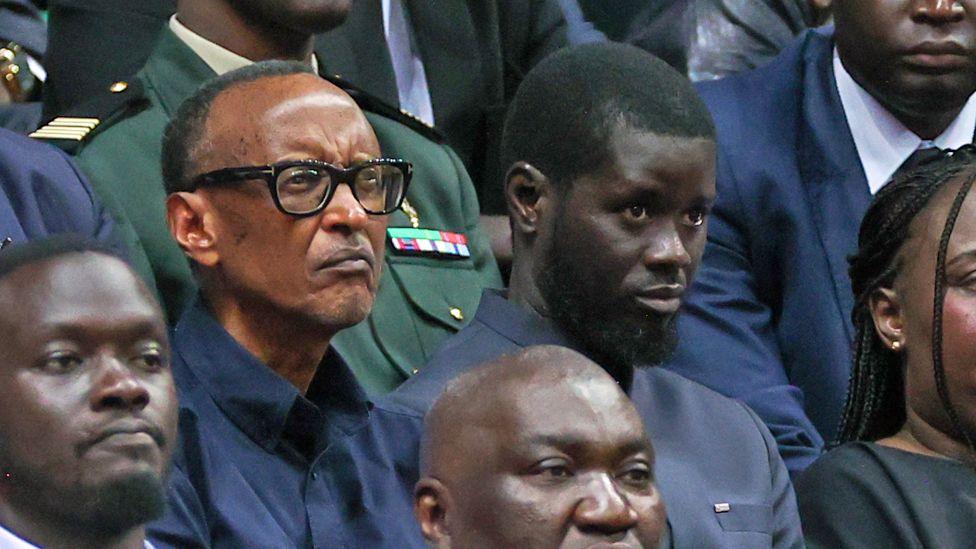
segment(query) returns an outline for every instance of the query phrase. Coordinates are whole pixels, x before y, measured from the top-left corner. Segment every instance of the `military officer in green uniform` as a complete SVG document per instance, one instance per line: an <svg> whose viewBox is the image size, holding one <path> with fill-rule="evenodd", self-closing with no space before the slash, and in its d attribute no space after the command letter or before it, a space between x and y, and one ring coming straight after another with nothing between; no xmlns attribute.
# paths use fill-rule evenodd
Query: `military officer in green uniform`
<svg viewBox="0 0 976 549"><path fill-rule="evenodd" d="M322 71L328 60L312 55L313 35L342 23L350 3L343 0L308 2L265 0L195 0L178 2L178 12L163 31L150 58L134 80L114 84L100 102L55 119L33 135L76 149L79 163L122 227L131 229L151 268L150 275L161 293L170 319L175 319L195 292L186 258L171 238L165 219L165 194L161 175L160 152L163 129L178 106L206 80L258 60L277 58L306 61ZM390 215L385 268L373 311L365 322L344 331L332 341L367 390L375 394L390 391L419 368L442 340L458 330L477 306L482 288L502 285L487 239L478 226L479 208L474 187L459 158L431 128L332 76L361 105L379 140L384 155L411 161L415 172L402 210Z"/></svg>

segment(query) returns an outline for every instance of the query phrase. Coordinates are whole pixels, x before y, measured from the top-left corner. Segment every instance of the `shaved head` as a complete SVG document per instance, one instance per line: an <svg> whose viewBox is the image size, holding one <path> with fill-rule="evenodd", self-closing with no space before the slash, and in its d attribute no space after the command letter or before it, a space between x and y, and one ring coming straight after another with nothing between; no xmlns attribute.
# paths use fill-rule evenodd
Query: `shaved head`
<svg viewBox="0 0 976 549"><path fill-rule="evenodd" d="M416 489L416 509L425 537L443 547L515 546L530 547L584 546L607 541L638 547L655 547L664 526L664 507L653 481L653 450L636 409L607 371L577 352L562 347L538 346L502 357L452 381L428 413L422 448L422 477Z"/></svg>

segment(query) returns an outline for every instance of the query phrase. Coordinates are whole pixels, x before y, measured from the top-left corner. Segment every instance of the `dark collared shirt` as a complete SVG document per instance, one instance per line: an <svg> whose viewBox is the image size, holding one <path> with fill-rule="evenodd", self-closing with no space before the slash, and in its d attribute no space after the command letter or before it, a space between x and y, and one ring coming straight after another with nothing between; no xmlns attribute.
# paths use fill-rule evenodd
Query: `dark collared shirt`
<svg viewBox="0 0 976 549"><path fill-rule="evenodd" d="M395 463L387 444L397 444L397 415L374 425L367 400L344 361L331 349L322 361L306 396L239 345L217 322L199 299L186 311L172 334L173 368L180 399L180 442L171 471L168 515L149 527L149 537L157 547L272 548L309 547L423 547L422 540L396 470L414 471L416 466Z"/></svg>
<svg viewBox="0 0 976 549"><path fill-rule="evenodd" d="M642 417L656 451L656 480L667 505L672 545L678 548L802 547L802 537L794 493L774 440L757 416L745 406L662 368L635 370L628 393ZM421 372L376 404L377 409L406 411L411 409L417 419L414 437L418 439L423 426L419 421L451 379L485 362L532 345L561 345L584 352L571 338L546 319L506 299L501 292L486 289L473 321L445 343ZM417 453L419 439L409 445Z"/></svg>

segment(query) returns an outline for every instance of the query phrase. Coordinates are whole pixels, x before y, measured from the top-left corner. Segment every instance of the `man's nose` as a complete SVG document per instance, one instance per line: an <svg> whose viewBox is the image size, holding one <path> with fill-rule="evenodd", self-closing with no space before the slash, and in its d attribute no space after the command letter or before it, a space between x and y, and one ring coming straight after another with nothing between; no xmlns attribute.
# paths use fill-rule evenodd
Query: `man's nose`
<svg viewBox="0 0 976 549"><path fill-rule="evenodd" d="M915 10L912 18L919 22L926 22L936 24L942 24L958 22L963 20L965 16L965 8L961 0L916 0Z"/></svg>
<svg viewBox="0 0 976 549"><path fill-rule="evenodd" d="M96 411L104 411L110 409L137 411L146 407L150 399L149 392L141 379L128 367L114 356L101 358L96 369L94 384L91 394L91 408Z"/></svg>
<svg viewBox="0 0 976 549"><path fill-rule="evenodd" d="M355 197L350 186L345 184L340 184L335 190L332 199L323 211L321 222L322 226L328 230L345 230L351 233L363 230L368 222L369 215Z"/></svg>
<svg viewBox="0 0 976 549"><path fill-rule="evenodd" d="M626 497L617 487L609 475L601 473L589 481L586 487L586 492L577 505L573 517L575 525L582 531L598 532L602 534L612 534L629 530L637 524L639 517L636 511L630 504Z"/></svg>
<svg viewBox="0 0 976 549"><path fill-rule="evenodd" d="M649 243L644 253L644 263L652 270L682 269L691 265L691 257L685 242L674 223L670 223L667 227L663 228L661 232L649 239Z"/></svg>

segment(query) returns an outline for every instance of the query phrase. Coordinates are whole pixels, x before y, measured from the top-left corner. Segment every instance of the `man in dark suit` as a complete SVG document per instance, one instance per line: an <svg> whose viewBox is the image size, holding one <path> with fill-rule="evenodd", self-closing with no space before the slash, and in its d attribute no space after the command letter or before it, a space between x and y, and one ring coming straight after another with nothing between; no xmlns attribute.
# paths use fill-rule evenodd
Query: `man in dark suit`
<svg viewBox="0 0 976 549"><path fill-rule="evenodd" d="M669 368L727 395L745 400L768 424L791 471L801 471L819 455L825 439L833 438L840 418L850 372L852 337L852 296L847 271L847 256L855 251L858 226L871 197L901 165L913 162L932 147L955 148L972 140L976 122L976 1L906 0L898 2L875 0L834 0L836 28L832 35L810 31L767 67L699 88L719 127L718 198L701 269L679 326L682 343Z"/></svg>
<svg viewBox="0 0 976 549"><path fill-rule="evenodd" d="M603 366L632 398L645 423L657 451L659 486L669 509L671 538L676 547L790 547L802 543L792 486L770 433L750 409L670 372L651 366L666 359L674 345L674 322L685 288L690 283L704 247L707 215L714 197L715 127L689 82L661 61L632 46L607 43L573 47L551 55L528 74L516 94L505 125L502 155L510 169L504 189L514 234L514 262L509 292L486 291L472 323L446 342L423 370L376 406L415 416L417 424L450 380L480 364L531 345L550 344L573 348Z"/></svg>

